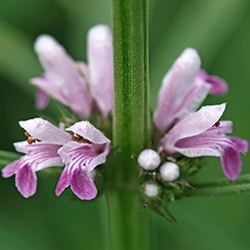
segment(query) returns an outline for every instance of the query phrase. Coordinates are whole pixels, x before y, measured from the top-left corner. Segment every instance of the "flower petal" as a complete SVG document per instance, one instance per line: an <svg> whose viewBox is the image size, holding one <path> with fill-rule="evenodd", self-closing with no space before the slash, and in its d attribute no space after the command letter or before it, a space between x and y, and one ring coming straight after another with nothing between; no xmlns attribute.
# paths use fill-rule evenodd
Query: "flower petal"
<svg viewBox="0 0 250 250"><path fill-rule="evenodd" d="M40 110L42 110L46 108L48 104L49 100L49 98L47 94L43 91L41 90L37 90L36 95L36 108Z"/></svg>
<svg viewBox="0 0 250 250"><path fill-rule="evenodd" d="M77 167L87 168L88 172L92 172L96 166L103 164L106 160L106 158L110 150L108 143L103 145L87 144L82 143L74 142L73 141L68 143L61 148L60 148L58 152L61 157L62 161L69 167L73 169Z"/></svg>
<svg viewBox="0 0 250 250"><path fill-rule="evenodd" d="M27 165L25 165L19 169L16 174L16 186L19 192L26 198L27 198L34 195L36 191L37 185L37 179L36 175L34 171L32 171L31 167Z"/></svg>
<svg viewBox="0 0 250 250"><path fill-rule="evenodd" d="M14 143L14 146L16 151L24 154L28 154L29 150L29 146L28 148L29 144L28 145L27 141L20 141L22 142L18 142Z"/></svg>
<svg viewBox="0 0 250 250"><path fill-rule="evenodd" d="M167 133L161 141L161 142L167 152L171 152L175 151L175 143L181 139L198 135L208 130L213 127L213 126L221 117L224 112L226 105L224 104L220 104L222 105L205 106L203 107L198 111L189 115L185 118L179 122L170 130L168 134Z"/></svg>
<svg viewBox="0 0 250 250"><path fill-rule="evenodd" d="M162 84L159 94L157 107L154 116L154 121L157 127L163 132L167 130L180 115L182 115L182 110L180 110L181 106L185 112L185 106L182 105L183 102L190 93L194 91L197 81L195 81L197 75L200 69L200 65L201 63L200 58L196 50L189 48L184 50L174 63L171 68L167 73L164 78ZM200 93L202 96L201 100L196 99L200 96L195 96L196 107L202 100L206 94ZM179 113L176 112L179 108Z"/></svg>
<svg viewBox="0 0 250 250"><path fill-rule="evenodd" d="M230 137L230 140L233 141L234 145L235 143L235 147L239 152L243 153L247 153L249 148L249 144L248 141L242 139L238 137Z"/></svg>
<svg viewBox="0 0 250 250"><path fill-rule="evenodd" d="M73 171L72 171L68 168L66 166L60 177L57 184L55 192L56 196L60 196L63 191L68 187L69 187L70 183L71 180L73 175Z"/></svg>
<svg viewBox="0 0 250 250"><path fill-rule="evenodd" d="M234 180L240 175L241 171L241 165L240 153L232 147L226 147L224 151L221 158L221 163L225 176L230 180Z"/></svg>
<svg viewBox="0 0 250 250"><path fill-rule="evenodd" d="M93 143L98 144L103 144L110 143L110 141L101 131L96 128L90 123L87 121L82 121L76 123L70 127L65 130L70 131L71 131L74 133L79 135Z"/></svg>
<svg viewBox="0 0 250 250"><path fill-rule="evenodd" d="M67 103L69 102L66 96L67 96L68 93L64 93L60 90L66 88L60 85L61 81L60 79L52 79L46 74L40 77L37 77L30 79L30 83L36 87L41 91L45 93L48 96L50 96L55 99L61 102L62 103L66 106L70 105Z"/></svg>
<svg viewBox="0 0 250 250"><path fill-rule="evenodd" d="M82 200L91 200L95 198L97 194L97 190L95 185L88 172L83 170L79 168L75 170L73 176L71 180L71 188L75 195L79 197Z"/></svg>
<svg viewBox="0 0 250 250"><path fill-rule="evenodd" d="M17 160L9 164L2 169L2 175L5 179L6 178L13 176L19 169L20 165L20 160Z"/></svg>
<svg viewBox="0 0 250 250"><path fill-rule="evenodd" d="M200 70L199 75L198 73L197 78L201 80L210 85L211 85L210 93L216 95L222 95L226 94L228 90L228 86L227 82L223 79L217 76L213 75L211 75L207 74L207 72L203 70Z"/></svg>
<svg viewBox="0 0 250 250"><path fill-rule="evenodd" d="M113 107L113 87L114 83L113 76L113 56L112 39L112 35L110 30L108 26L104 25L97 25L92 28L88 33L88 60L90 76L90 86L91 92L103 116L105 117L112 111Z"/></svg>
<svg viewBox="0 0 250 250"><path fill-rule="evenodd" d="M51 37L47 35L41 35L37 40L35 44L35 49L43 66L45 70L45 75L47 83L45 81L43 84L40 77L40 81L36 78L30 81L34 84L40 88L48 95L60 101L67 106L73 111L82 117L89 117L92 107L92 99L89 93L87 83L84 79L79 72L76 64L70 57L64 49L56 40Z"/></svg>
<svg viewBox="0 0 250 250"><path fill-rule="evenodd" d="M48 121L41 118L35 118L28 120L19 122L20 126L30 134L33 138L41 140L41 141L53 144L58 144L62 145L66 143L71 140L71 138L69 134L62 130L56 127L51 123Z"/></svg>

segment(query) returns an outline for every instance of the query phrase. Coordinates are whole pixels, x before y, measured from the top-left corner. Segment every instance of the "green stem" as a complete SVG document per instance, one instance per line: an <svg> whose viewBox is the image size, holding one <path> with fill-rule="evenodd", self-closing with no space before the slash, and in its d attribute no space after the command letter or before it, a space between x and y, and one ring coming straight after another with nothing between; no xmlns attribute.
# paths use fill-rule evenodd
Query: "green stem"
<svg viewBox="0 0 250 250"><path fill-rule="evenodd" d="M222 180L210 182L209 183L191 184L197 189L189 194L191 196L206 196L213 197L229 195L244 194L250 194L250 177L249 173L244 175L240 176L237 180L232 182L233 181Z"/></svg>
<svg viewBox="0 0 250 250"><path fill-rule="evenodd" d="M115 95L114 111L113 134L113 145L116 150L113 161L110 165L109 184L109 188L107 192L107 199L109 211L110 231L110 249L115 250L144 250L148 249L148 238L149 228L147 217L143 210L141 201L138 192L126 187L134 187L139 191L138 174L138 168L134 158L146 145L149 132L149 110L148 81L149 77L148 70L148 4L147 0L113 0L113 23L114 45ZM116 189L117 185L125 188Z"/></svg>
<svg viewBox="0 0 250 250"><path fill-rule="evenodd" d="M132 152L138 152L145 144L147 137L149 124L148 77L148 39L147 16L147 0L113 0L113 23L114 45L114 57L115 79L115 101L113 139L115 145Z"/></svg>

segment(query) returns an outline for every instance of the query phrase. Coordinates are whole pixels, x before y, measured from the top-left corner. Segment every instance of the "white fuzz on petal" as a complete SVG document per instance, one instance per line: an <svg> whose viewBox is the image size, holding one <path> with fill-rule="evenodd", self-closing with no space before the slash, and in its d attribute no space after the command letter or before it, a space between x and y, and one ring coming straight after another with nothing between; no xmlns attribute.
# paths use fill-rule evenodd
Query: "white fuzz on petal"
<svg viewBox="0 0 250 250"><path fill-rule="evenodd" d="M139 154L138 159L138 163L140 167L146 170L153 170L157 168L159 166L161 162L160 155L155 151L151 149L145 149Z"/></svg>
<svg viewBox="0 0 250 250"><path fill-rule="evenodd" d="M151 198L153 198L157 196L158 196L159 192L159 188L158 185L157 185L153 183L147 183L146 185L145 183L144 190L145 195Z"/></svg>
<svg viewBox="0 0 250 250"><path fill-rule="evenodd" d="M160 170L160 175L163 180L169 182L173 181L179 178L180 174L180 170L178 165L172 162L166 162L161 166L159 172Z"/></svg>

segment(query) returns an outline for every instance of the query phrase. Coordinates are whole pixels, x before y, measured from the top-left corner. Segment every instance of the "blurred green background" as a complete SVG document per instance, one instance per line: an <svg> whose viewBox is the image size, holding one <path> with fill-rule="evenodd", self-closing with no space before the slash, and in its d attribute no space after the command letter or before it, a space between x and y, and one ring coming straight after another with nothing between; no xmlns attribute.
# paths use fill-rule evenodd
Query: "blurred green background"
<svg viewBox="0 0 250 250"><path fill-rule="evenodd" d="M212 104L228 101L228 106L224 118L235 121L234 133L249 140L250 136L249 122L250 92L249 76L250 70L250 2L246 0L150 0L150 62L152 107L154 106L161 79L173 60L184 47L192 46L198 49L203 60L203 67L211 73L218 74L228 80L231 89L226 97L209 97L206 102ZM22 131L16 122L39 115L34 106L34 90L28 83L28 78L40 74L42 70L33 51L33 42L38 35L44 33L51 34L63 44L76 60L86 59L86 34L89 27L98 23L111 23L111 0L10 0L0 2L0 149L13 150L12 142L24 139ZM7 250L103 250L107 244L108 232L105 200L102 198L90 203L75 201L66 193L59 199L53 195L57 177L45 174L39 174L39 185L37 195L27 200L21 197L14 187L14 179L0 179L0 249ZM151 215L152 227L152 250L174 249L199 250L221 249L234 250L250 250L250 196L233 196L232 197L211 199L199 198L189 198L171 205L178 222L176 226L155 215ZM199 175L199 179L211 180L223 176L218 159L209 159L208 164ZM244 156L244 172L250 172L249 156ZM50 115L54 114L53 105L46 111Z"/></svg>

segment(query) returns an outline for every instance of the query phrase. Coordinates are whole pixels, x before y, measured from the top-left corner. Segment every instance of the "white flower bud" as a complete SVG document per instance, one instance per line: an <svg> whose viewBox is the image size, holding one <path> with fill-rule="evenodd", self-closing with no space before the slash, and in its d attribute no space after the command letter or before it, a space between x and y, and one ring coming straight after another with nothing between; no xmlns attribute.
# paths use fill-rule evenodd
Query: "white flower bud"
<svg viewBox="0 0 250 250"><path fill-rule="evenodd" d="M151 183L146 183L144 187L144 191L145 195L151 198L153 198L157 196L158 196L159 192L159 188L157 184Z"/></svg>
<svg viewBox="0 0 250 250"><path fill-rule="evenodd" d="M180 174L180 170L178 165L176 163L170 162L166 162L161 166L159 171L160 173L161 178L165 181L170 182L175 180L179 178Z"/></svg>
<svg viewBox="0 0 250 250"><path fill-rule="evenodd" d="M153 170L157 168L159 166L161 162L160 155L155 151L151 149L145 149L139 154L138 159L138 163L140 167L146 170Z"/></svg>

